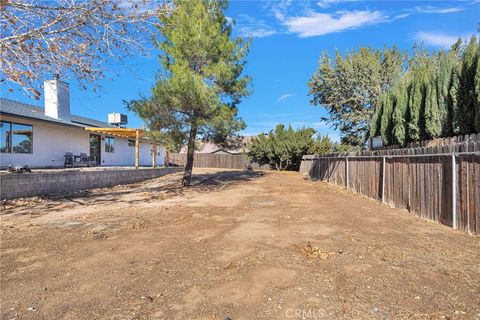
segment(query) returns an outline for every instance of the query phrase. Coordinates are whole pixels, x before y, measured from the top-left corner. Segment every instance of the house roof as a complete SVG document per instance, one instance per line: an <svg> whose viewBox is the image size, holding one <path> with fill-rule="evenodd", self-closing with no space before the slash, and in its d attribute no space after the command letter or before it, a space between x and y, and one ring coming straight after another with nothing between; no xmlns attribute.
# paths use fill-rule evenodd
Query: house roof
<svg viewBox="0 0 480 320"><path fill-rule="evenodd" d="M2 114L14 116L55 123L62 125L67 125L81 127L110 127L114 128L115 126L108 124L108 123L92 119L71 114L70 120L66 120L58 119L44 115L44 109L36 106L20 102L2 98L0 98L0 113Z"/></svg>
<svg viewBox="0 0 480 320"><path fill-rule="evenodd" d="M197 142L197 148L196 153L213 153L221 149L220 147L213 143L207 142ZM186 153L187 151L187 147L185 146L183 146L180 152L181 153Z"/></svg>
<svg viewBox="0 0 480 320"><path fill-rule="evenodd" d="M71 121L77 124L79 124L83 126L100 127L117 128L117 127L108 123L97 120L79 116L71 114Z"/></svg>
<svg viewBox="0 0 480 320"><path fill-rule="evenodd" d="M211 154L216 153L222 151L231 154L238 154L243 153L247 151L245 147L255 136L241 136L242 141L242 145L238 148L234 149L225 148L210 142L197 141L197 146L196 153ZM180 151L180 153L187 153L187 146L183 146Z"/></svg>

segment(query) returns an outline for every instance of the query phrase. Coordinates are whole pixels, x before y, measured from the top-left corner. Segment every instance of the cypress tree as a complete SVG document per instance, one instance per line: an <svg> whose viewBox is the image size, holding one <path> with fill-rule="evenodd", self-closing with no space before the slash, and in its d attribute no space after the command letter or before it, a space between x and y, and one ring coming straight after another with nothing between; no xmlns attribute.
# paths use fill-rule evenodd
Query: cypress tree
<svg viewBox="0 0 480 320"><path fill-rule="evenodd" d="M404 145L408 142L447 136L480 132L480 43L474 35L467 45L463 46L460 38L448 52L429 53L421 48L414 47L414 57L408 60L407 72L377 99L378 106L371 120L370 135L375 136L381 135L383 141L387 144L395 144Z"/></svg>
<svg viewBox="0 0 480 320"><path fill-rule="evenodd" d="M450 122L451 129L450 131L455 135L460 134L460 122L461 122L460 118L459 101L458 102L460 83L458 66L454 66L452 71L449 92L449 112L451 115L451 124Z"/></svg>
<svg viewBox="0 0 480 320"><path fill-rule="evenodd" d="M408 141L417 141L425 138L425 96L428 68L430 60L431 59L425 49L421 48L419 49L415 47L415 51L414 56L411 62L411 68L412 84L409 96L408 114L409 118L407 125L408 129L407 133Z"/></svg>
<svg viewBox="0 0 480 320"><path fill-rule="evenodd" d="M448 136L452 134L451 127L451 115L449 112L448 100L448 96L451 78L451 74L453 69L453 54L449 52L447 55L442 49L438 56L438 71L436 77L436 83L438 111L441 124L441 136Z"/></svg>
<svg viewBox="0 0 480 320"><path fill-rule="evenodd" d="M406 130L407 112L408 98L409 78L405 78L399 83L398 88L396 92L395 99L394 108L392 116L393 140L395 144L404 145L406 141Z"/></svg>
<svg viewBox="0 0 480 320"><path fill-rule="evenodd" d="M480 133L480 48L477 54L477 60L476 71L474 81L474 87L475 97L474 101L475 109L474 130L478 133Z"/></svg>
<svg viewBox="0 0 480 320"><path fill-rule="evenodd" d="M442 128L441 127L441 121L439 112L438 108L437 93L435 82L431 81L426 84L425 95L425 132L428 139L432 138L436 138L440 136Z"/></svg>
<svg viewBox="0 0 480 320"><path fill-rule="evenodd" d="M392 143L392 107L393 109L392 102L392 94L383 94L383 111L380 122L380 133L383 141L386 146Z"/></svg>
<svg viewBox="0 0 480 320"><path fill-rule="evenodd" d="M423 100L423 87L420 79L421 75L419 70L415 70L414 72L412 85L410 89L409 98L408 109L409 119L407 125L408 130L407 133L408 141L416 141L420 140L421 136L420 121L420 113L422 108Z"/></svg>
<svg viewBox="0 0 480 320"><path fill-rule="evenodd" d="M380 135L381 120L383 112L383 106L384 96L383 94L377 98L377 104L374 113L373 113L370 125L370 137L374 137Z"/></svg>
<svg viewBox="0 0 480 320"><path fill-rule="evenodd" d="M460 75L459 105L458 109L459 113L458 117L459 121L459 134L467 134L472 132L473 130L475 116L474 111L475 110L474 103L475 98L474 95L474 81L476 69L478 48L477 37L472 36L467 46L465 47L462 58L462 63Z"/></svg>

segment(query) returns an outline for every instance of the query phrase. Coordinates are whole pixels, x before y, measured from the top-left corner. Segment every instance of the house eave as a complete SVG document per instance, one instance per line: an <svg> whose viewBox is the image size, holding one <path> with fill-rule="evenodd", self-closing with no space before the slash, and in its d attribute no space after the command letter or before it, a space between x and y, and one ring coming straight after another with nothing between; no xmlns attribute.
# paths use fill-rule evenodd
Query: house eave
<svg viewBox="0 0 480 320"><path fill-rule="evenodd" d="M22 119L26 119L30 120L43 122L57 125L71 127L80 128L84 128L80 125L70 124L56 121L43 119L21 115L0 111L0 115L4 115L6 116L18 118Z"/></svg>

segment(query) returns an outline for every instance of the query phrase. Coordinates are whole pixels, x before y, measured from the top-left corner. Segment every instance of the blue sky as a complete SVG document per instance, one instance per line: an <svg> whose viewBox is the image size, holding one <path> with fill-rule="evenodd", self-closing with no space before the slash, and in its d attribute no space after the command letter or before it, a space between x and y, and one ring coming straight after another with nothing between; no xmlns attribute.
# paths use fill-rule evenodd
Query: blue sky
<svg viewBox="0 0 480 320"><path fill-rule="evenodd" d="M308 96L307 82L316 68L321 51L333 52L336 48L343 52L365 46L376 48L395 45L403 50L410 50L414 42L423 42L428 49L448 48L459 36L464 37L476 34L480 20L480 1L354 1L328 0L306 1L238 1L232 0L226 15L236 21L235 32L240 35L253 37L245 73L253 77L253 94L242 102L239 107L240 115L249 126L241 133L249 135L271 130L277 123L290 124L295 127L310 126L323 134L328 133L333 139L338 140L338 134L329 125L319 119L327 114L323 108L310 105ZM71 84L71 107L73 113L105 121L107 113L115 111L129 114L129 126L137 127L142 125L141 119L126 111L122 101L138 98L140 93L148 94L160 67L154 50L148 57L130 57L124 63L107 66L110 70L109 76L99 82L101 89L97 92L81 90L74 80L69 80ZM43 106L43 100L35 101L19 92L7 93L3 87L1 96Z"/></svg>

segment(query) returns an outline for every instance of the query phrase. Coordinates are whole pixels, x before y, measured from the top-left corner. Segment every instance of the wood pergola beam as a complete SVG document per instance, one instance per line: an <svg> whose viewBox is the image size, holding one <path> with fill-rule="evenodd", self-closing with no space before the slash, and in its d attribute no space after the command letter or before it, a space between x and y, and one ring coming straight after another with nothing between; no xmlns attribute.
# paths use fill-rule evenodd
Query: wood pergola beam
<svg viewBox="0 0 480 320"><path fill-rule="evenodd" d="M126 138L135 138L135 168L138 169L139 165L139 150L140 138L145 137L145 131L141 129L127 128L108 128L90 127L86 127L85 130L91 132L109 135L121 137ZM152 165L155 169L156 163L156 145L152 140L152 144L154 149L155 155L152 155Z"/></svg>
<svg viewBox="0 0 480 320"><path fill-rule="evenodd" d="M138 169L139 165L139 144L140 136L139 129L136 129L135 134L135 168Z"/></svg>
<svg viewBox="0 0 480 320"><path fill-rule="evenodd" d="M90 127L86 127L85 130L90 132L101 133L111 135L128 138L136 138L137 134L137 130L140 136L141 137L145 137L145 131L141 129L125 128L106 128Z"/></svg>

